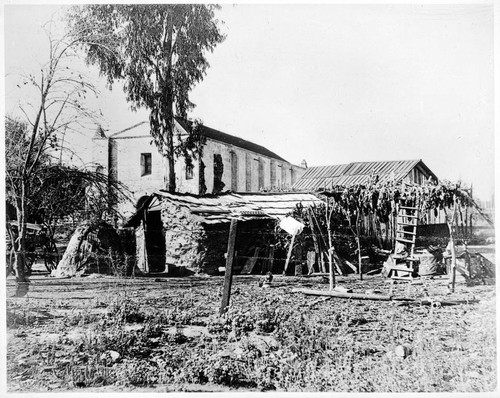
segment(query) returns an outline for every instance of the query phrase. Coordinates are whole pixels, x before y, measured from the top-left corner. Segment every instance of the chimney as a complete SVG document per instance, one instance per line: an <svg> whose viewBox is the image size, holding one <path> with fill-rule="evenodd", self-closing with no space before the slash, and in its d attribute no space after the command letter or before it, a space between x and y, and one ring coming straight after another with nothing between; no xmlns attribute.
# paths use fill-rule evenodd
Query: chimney
<svg viewBox="0 0 500 398"><path fill-rule="evenodd" d="M307 168L307 166L308 168L307 163L305 159L303 160L302 161L300 165L302 168Z"/></svg>

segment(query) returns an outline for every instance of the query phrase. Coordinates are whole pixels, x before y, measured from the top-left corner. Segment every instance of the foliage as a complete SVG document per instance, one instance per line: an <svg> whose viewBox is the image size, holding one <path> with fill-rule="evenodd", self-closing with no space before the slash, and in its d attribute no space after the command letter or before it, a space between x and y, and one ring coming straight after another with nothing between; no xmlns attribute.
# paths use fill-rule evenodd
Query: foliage
<svg viewBox="0 0 500 398"><path fill-rule="evenodd" d="M397 214L399 206L408 206L417 207L421 218L427 217L428 212L443 210L447 216L451 226L457 223L456 217L464 206L477 208L477 205L466 190L461 187L460 183L453 183L446 181L436 183L429 181L420 185L401 182L383 182L373 179L364 185L340 186L333 186L328 189L314 193L324 201L325 205L304 208L300 203L290 215L305 225L304 231L295 238L294 246L301 246L303 252L313 245L314 236L320 252L334 248L335 252L342 253L344 257L350 257L353 253L357 254L358 267L362 261L361 256L369 254L370 249L366 247L366 243L373 244L363 235L362 224L364 217L369 215L381 223L386 223ZM289 248L291 237L276 226L275 235L276 247L283 250ZM449 211L453 209L456 202L457 212Z"/></svg>
<svg viewBox="0 0 500 398"><path fill-rule="evenodd" d="M88 63L97 65L101 73L107 77L110 86L117 80L122 80L127 101L131 103L133 109L143 107L150 109L150 124L151 134L159 150L169 159L169 191L175 192L174 156L184 153L182 145L176 146L174 142L174 114L185 118L194 105L189 98L189 93L195 84L202 80L209 65L204 53L214 49L217 44L223 41L224 37L220 32L214 13L218 6L201 4L158 4L138 5L129 4L125 5L89 5L73 8L67 17L72 34L84 45Z"/></svg>
<svg viewBox="0 0 500 398"><path fill-rule="evenodd" d="M111 389L134 390L135 386L155 386L157 390L177 391L239 390L387 392L486 392L496 388L496 363L494 287L460 285L451 298L444 284L438 280L427 280L411 288L411 296L436 300L446 296L453 300L473 296L480 298L481 303L444 307L394 306L381 302L333 299L326 301L292 293L289 286L278 286L268 289L256 289L257 279L234 279L235 294L228 312L222 317L218 317L220 281L194 279L190 281L164 280L165 289L158 289L158 282L109 278L98 281L83 281L79 289L69 296L68 289L75 281L60 281L49 289L37 290L38 299L23 303L17 298L7 298L9 326L7 377L9 391L28 392L53 390L62 392L76 387L87 388L112 385ZM345 277L343 285L359 293L368 289L388 289L380 278L369 278L363 282ZM325 289L320 277L296 282L314 289ZM403 343L411 348L411 354L406 359L395 355L395 348ZM408 286L393 285L394 295L402 295ZM192 325L202 325L195 329L206 333L193 334L183 333ZM110 351L118 352L120 358L114 362L105 355Z"/></svg>
<svg viewBox="0 0 500 398"><path fill-rule="evenodd" d="M125 198L125 188L119 183L96 171L78 169L58 163L54 163L50 150L57 146L57 138L55 134L50 136L50 145L41 151L34 172L26 175L22 173L24 166L43 143L38 139L34 140L33 149L29 149L29 134L27 124L7 116L6 123L6 169L7 179L6 194L7 203L21 210L20 199L23 198L22 210L26 221L40 224L44 226L42 247L47 265L55 265L58 260L58 255L55 236L62 221L70 217L74 220L79 220L83 218L112 220L119 216L116 210L108 205L114 197ZM29 247L29 241L25 249L33 251L37 248Z"/></svg>
<svg viewBox="0 0 500 398"><path fill-rule="evenodd" d="M396 215L398 205L418 207L422 216L429 210L451 209L456 201L459 206L475 206L475 203L466 190L461 187L460 183L453 183L445 181L439 183L411 184L403 182L391 182L385 183L371 182L365 185L355 185L347 187L337 186L318 192L320 196L324 196L330 203L333 211L344 215L348 220L359 215L376 214L380 222L386 222L390 214Z"/></svg>
<svg viewBox="0 0 500 398"><path fill-rule="evenodd" d="M113 195L124 198L125 189L123 185L109 179L105 174L56 163L48 150L58 146L56 135L50 135L50 146L40 151L40 157L37 162L36 172L28 175L29 194L25 204L28 216L28 221L43 224L49 227L55 222L78 213L85 217L98 219L103 217L112 218L114 210L107 205L109 198ZM30 163L29 157L33 155L34 151L29 152L28 125L7 115L5 135L6 171L7 176L6 185L7 202L15 206L19 189L18 185L25 162ZM33 148L37 151L42 144L39 140L35 140Z"/></svg>
<svg viewBox="0 0 500 398"><path fill-rule="evenodd" d="M58 164L45 164L38 172L32 184L32 194L29 200L30 216L39 223L51 225L69 216L80 216L77 218L96 219L112 219L117 212L108 205L110 196L115 195L123 197L124 187L101 173Z"/></svg>
<svg viewBox="0 0 500 398"><path fill-rule="evenodd" d="M26 235L26 223L29 218L28 201L33 198L32 189L40 171L68 132L75 132L84 129L86 121L94 120L95 114L84 106L87 95L97 93L95 87L71 67L75 51L76 40L68 35L55 39L48 33L49 51L47 63L41 65L39 72L21 77L17 85L20 99L17 114L22 114L22 121L11 116L6 119L7 144L6 153L8 157L6 170L7 182L7 196L11 203L15 206L19 225L18 238L14 242L16 278L20 281L25 281Z"/></svg>

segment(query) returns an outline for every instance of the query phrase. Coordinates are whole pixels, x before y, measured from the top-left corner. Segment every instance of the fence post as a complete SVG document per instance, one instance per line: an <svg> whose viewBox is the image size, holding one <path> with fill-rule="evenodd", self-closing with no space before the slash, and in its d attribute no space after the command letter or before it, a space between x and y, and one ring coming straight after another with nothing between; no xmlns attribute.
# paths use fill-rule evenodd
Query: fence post
<svg viewBox="0 0 500 398"><path fill-rule="evenodd" d="M228 241L228 245L226 262L223 292L222 300L220 310L220 316L226 311L229 304L231 291L232 279L232 271L234 256L235 243L237 227L237 219L232 219L231 221Z"/></svg>

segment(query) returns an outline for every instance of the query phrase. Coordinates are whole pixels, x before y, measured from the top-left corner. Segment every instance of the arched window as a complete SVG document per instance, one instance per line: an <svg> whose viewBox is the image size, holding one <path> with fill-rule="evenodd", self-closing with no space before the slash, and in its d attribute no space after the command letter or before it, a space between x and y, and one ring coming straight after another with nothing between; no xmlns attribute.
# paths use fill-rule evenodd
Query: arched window
<svg viewBox="0 0 500 398"><path fill-rule="evenodd" d="M238 188L238 161L236 153L233 151L230 152L231 158L231 191L236 192L237 192Z"/></svg>
<svg viewBox="0 0 500 398"><path fill-rule="evenodd" d="M148 195L145 195L138 199L136 206L136 209L140 209L143 205L145 202L149 197Z"/></svg>
<svg viewBox="0 0 500 398"><path fill-rule="evenodd" d="M275 188L277 183L276 180L276 161L273 159L271 159L270 164L270 184L272 188Z"/></svg>
<svg viewBox="0 0 500 398"><path fill-rule="evenodd" d="M258 190L260 190L264 188L264 163L262 158L258 158Z"/></svg>

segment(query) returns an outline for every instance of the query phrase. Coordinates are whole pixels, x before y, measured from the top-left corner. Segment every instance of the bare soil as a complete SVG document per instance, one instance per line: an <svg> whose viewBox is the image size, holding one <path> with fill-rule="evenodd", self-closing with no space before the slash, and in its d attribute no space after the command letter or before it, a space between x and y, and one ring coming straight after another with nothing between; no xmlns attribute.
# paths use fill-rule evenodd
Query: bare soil
<svg viewBox="0 0 500 398"><path fill-rule="evenodd" d="M352 300L308 296L292 291L298 288L329 289L324 276L300 277L276 276L270 287L259 287L260 276L234 276L230 308L224 318L218 316L223 284L223 277L149 278L119 278L96 275L67 279L57 279L40 274L32 276L29 285L18 285L10 277L7 281L7 383L9 392L77 391L83 392L138 391L268 391L433 392L483 392L496 390L496 306L495 285L468 286L459 276L455 292L448 293L448 278L419 279L413 284L404 283L392 284L380 275L337 277L337 283L358 293L373 292L430 300L434 305L404 304L393 301ZM479 300L452 306L439 305L446 300Z"/></svg>

